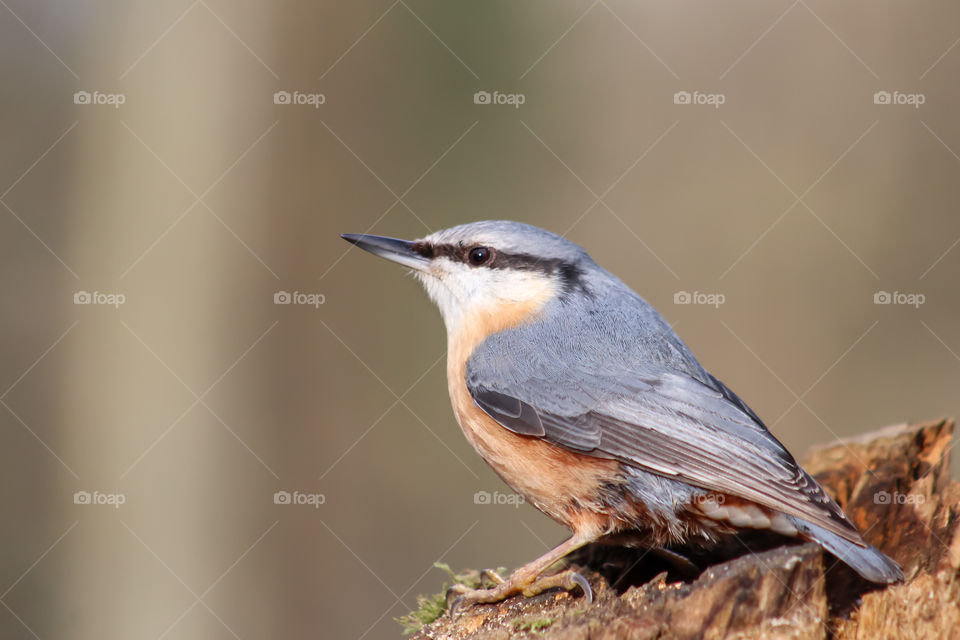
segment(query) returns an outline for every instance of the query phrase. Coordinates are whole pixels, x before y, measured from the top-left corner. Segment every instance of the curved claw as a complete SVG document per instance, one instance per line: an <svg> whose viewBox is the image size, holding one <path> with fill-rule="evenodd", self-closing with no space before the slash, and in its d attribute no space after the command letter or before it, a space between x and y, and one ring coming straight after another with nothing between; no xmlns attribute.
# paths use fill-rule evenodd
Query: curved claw
<svg viewBox="0 0 960 640"><path fill-rule="evenodd" d="M452 611L455 604L463 599L463 595L472 590L464 584L455 584L448 588L445 594L445 598L449 609ZM453 602L450 601L453 597Z"/></svg>
<svg viewBox="0 0 960 640"><path fill-rule="evenodd" d="M462 613L461 609L464 603L464 597L465 596L461 595L456 598L453 601L449 606L449 614L451 618L455 618Z"/></svg>
<svg viewBox="0 0 960 640"><path fill-rule="evenodd" d="M570 577L573 582L580 587L586 600L587 604L591 604L593 601L593 594L592 589L588 581L583 576L578 573L572 573Z"/></svg>

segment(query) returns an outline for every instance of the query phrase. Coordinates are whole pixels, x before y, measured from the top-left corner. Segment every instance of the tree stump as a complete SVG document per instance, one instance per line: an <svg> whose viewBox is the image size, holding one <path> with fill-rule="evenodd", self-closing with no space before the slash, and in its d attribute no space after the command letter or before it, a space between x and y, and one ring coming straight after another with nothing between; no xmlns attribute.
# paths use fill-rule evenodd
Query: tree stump
<svg viewBox="0 0 960 640"><path fill-rule="evenodd" d="M784 546L783 539L756 539L734 553L728 550L715 557L692 557L698 569L643 551L594 544L569 559L592 584L596 599L588 606L579 594L551 591L532 598L514 597L495 605L477 605L452 620L447 613L419 630L413 637L419 640L501 640L518 637L575 640L733 638L740 640L767 638L802 639L960 638L960 483L950 481L949 454L954 423L950 419L920 424L895 426L812 449L801 463L844 508L869 542L897 560L904 569L906 584L883 587L866 582L813 543Z"/></svg>

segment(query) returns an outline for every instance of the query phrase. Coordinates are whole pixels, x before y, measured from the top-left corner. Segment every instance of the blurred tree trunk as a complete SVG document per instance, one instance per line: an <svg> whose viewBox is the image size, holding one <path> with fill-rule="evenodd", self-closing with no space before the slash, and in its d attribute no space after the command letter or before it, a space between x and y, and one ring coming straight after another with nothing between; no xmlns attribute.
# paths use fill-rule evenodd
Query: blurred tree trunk
<svg viewBox="0 0 960 640"><path fill-rule="evenodd" d="M216 506L255 500L275 487L265 473L237 473L235 450L241 446L197 398L235 362L257 335L234 330L243 297L275 281L265 270L252 278L228 268L243 248L200 202L185 211L252 141L234 118L230 104L257 82L267 103L273 90L270 74L252 74L249 56L200 4L148 50L168 16L154 7L115 7L117 14L78 25L79 36L102 45L95 65L76 68L86 90L123 91L127 102L119 109L89 108L81 111L74 141L72 210L65 219L70 227L69 262L77 267L80 291L118 292L127 298L123 307L70 307L66 315L80 320L66 344L67 358L59 392L63 426L51 448L74 453L70 461L81 478L61 487L66 497L78 490L124 493L125 505L116 510L65 508L65 517L81 521L65 543L57 610L71 612L72 620L59 622L74 637L142 637L146 626L170 632L170 637L215 637L228 633L217 617L198 603L183 619L177 617L222 574L265 527L262 507L233 510L226 519ZM218 74L194 74L179 62L182 56L216 60ZM251 412L262 397L248 389L228 412L237 416ZM241 53L229 56L195 32L199 25ZM118 59L117 52L144 51L144 56L122 81L117 78L134 59ZM247 10L270 16L271 6L250 4ZM249 198L263 186L247 181L245 192ZM261 620L249 628L263 628L273 621ZM215 192L204 197L217 209ZM237 287L238 276L247 278L246 287ZM115 31L115 25L131 25L129 30Z"/></svg>

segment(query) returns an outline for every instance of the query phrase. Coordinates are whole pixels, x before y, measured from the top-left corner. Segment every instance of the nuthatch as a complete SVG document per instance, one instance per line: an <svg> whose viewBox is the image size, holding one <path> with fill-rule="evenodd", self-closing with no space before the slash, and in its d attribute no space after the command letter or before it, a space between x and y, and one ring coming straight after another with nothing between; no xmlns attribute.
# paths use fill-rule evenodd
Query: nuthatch
<svg viewBox="0 0 960 640"><path fill-rule="evenodd" d="M598 266L580 246L541 228L509 221L482 221L438 231L417 242L352 233L341 237L363 249L412 269L440 310L448 332L448 388L456 417L468 441L506 483L549 517L573 530L571 538L488 589L459 588L457 605L495 602L520 592L528 597L553 587L581 588L590 600L590 583L572 570L541 578L546 569L580 546L626 533L638 536L649 549L691 543L708 547L741 531L760 530L816 542L869 581L885 584L904 580L898 564L867 543L841 510L737 395L704 368L656 310L611 273Z"/></svg>

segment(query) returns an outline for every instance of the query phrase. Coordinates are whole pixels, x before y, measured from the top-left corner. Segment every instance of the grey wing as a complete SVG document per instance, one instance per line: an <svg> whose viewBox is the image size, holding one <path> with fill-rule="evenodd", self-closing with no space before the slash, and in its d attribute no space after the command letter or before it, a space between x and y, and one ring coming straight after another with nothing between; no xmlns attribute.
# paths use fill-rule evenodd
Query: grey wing
<svg viewBox="0 0 960 640"><path fill-rule="evenodd" d="M623 371L615 375L597 375L571 370L548 372L524 362L522 377L515 371L505 371L503 358L498 361L495 374L488 360L471 358L467 371L467 387L478 406L501 425L517 433L543 439L557 445L594 456L605 457L705 489L740 497L816 524L862 547L867 545L843 513L735 394L711 376L708 381L717 384L714 388L684 373L665 370Z"/></svg>

